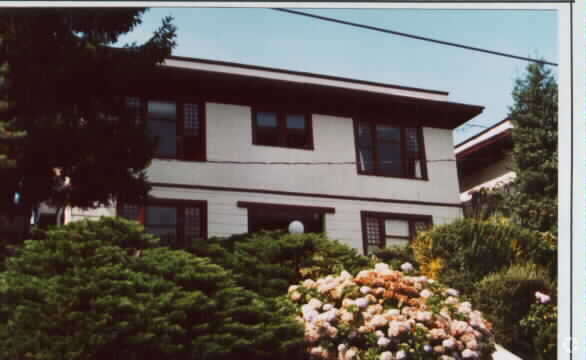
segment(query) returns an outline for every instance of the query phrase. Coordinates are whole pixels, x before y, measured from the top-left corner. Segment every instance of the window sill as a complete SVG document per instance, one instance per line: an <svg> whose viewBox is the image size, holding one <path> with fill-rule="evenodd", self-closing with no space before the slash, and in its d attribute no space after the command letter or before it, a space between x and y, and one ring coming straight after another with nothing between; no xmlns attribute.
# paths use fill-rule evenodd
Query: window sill
<svg viewBox="0 0 586 360"><path fill-rule="evenodd" d="M384 175L367 173L361 172L360 171L356 173L359 174L357 175L364 176L379 177L393 179L416 180L419 181L429 181L428 177L419 178L403 176L398 176Z"/></svg>
<svg viewBox="0 0 586 360"><path fill-rule="evenodd" d="M313 146L301 147L292 147L280 145L268 145L262 144L254 143L251 145L256 146L269 147L273 148L277 148L293 150L299 150L310 151L314 151L314 147Z"/></svg>
<svg viewBox="0 0 586 360"><path fill-rule="evenodd" d="M154 160L175 161L188 162L193 162L202 163L207 162L207 158L206 160L187 160L174 157L167 157L159 156L155 156L151 159Z"/></svg>

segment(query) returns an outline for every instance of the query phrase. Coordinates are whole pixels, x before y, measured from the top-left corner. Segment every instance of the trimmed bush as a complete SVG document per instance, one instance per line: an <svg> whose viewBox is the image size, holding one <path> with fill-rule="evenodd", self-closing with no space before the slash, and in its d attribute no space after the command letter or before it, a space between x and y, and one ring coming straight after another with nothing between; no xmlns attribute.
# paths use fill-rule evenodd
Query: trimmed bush
<svg viewBox="0 0 586 360"><path fill-rule="evenodd" d="M273 297L285 295L289 285L310 277L318 277L336 273L344 269L356 273L369 265L368 259L360 254L355 250L335 240L331 240L320 234L292 234L281 232L261 232L247 235L238 235L227 238L213 238L203 242L195 244L191 251L199 256L209 257L213 262L233 272L235 281L241 286L265 296Z"/></svg>
<svg viewBox="0 0 586 360"><path fill-rule="evenodd" d="M156 244L155 238L143 233L140 225L120 219L105 218L99 221L83 221L47 231L43 240L26 240L24 247L8 260L6 271L0 273L0 359L80 359L89 360L125 358L130 359L217 359L249 358L253 359L296 358L303 345L302 329L292 319L282 300L266 299L237 285L230 272L204 258L182 251L150 247Z"/></svg>
<svg viewBox="0 0 586 360"><path fill-rule="evenodd" d="M520 322L529 314L531 307L535 301L535 293L543 290L551 291L553 285L544 269L532 264L524 264L522 265L513 265L496 273L488 275L477 284L477 288L473 296L473 304L479 309L484 312L486 316L494 325L494 330L496 341L524 358L536 358L535 350L531 338L527 336Z"/></svg>
<svg viewBox="0 0 586 360"><path fill-rule="evenodd" d="M451 286L461 289L464 293L469 294L474 291L474 284L490 273L497 272L514 264L529 261L542 265L549 269L550 275L554 274L557 266L555 238L549 234L545 234L525 229L502 218L493 218L485 220L467 218L457 220L450 224L437 226L419 235L412 245L416 260L420 264L422 273L434 279L438 279Z"/></svg>
<svg viewBox="0 0 586 360"><path fill-rule="evenodd" d="M375 259L379 260L390 265L394 269L400 269L402 264L409 263L413 265L416 270L418 270L419 265L416 260L411 247L407 246L393 246L383 249L379 250L374 253Z"/></svg>

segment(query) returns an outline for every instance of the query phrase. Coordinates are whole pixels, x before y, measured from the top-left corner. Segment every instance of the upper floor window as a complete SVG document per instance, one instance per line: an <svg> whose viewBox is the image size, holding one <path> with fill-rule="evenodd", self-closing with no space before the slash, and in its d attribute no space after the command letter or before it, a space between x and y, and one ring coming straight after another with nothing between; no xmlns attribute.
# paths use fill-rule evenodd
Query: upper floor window
<svg viewBox="0 0 586 360"><path fill-rule="evenodd" d="M149 133L157 139L158 143L155 153L155 157L162 158L170 158L194 161L205 161L206 156L204 107L202 103L155 100L147 100L134 97L126 99L129 110L137 112L137 119L146 121Z"/></svg>
<svg viewBox="0 0 586 360"><path fill-rule="evenodd" d="M306 113L268 111L254 110L252 122L253 138L253 144L303 149L313 149L313 141L311 117Z"/></svg>
<svg viewBox="0 0 586 360"><path fill-rule="evenodd" d="M427 179L423 138L421 128L401 127L381 122L358 120L356 127L356 139L358 172L361 174L418 179Z"/></svg>
<svg viewBox="0 0 586 360"><path fill-rule="evenodd" d="M155 200L144 206L129 204L120 204L117 210L118 216L137 221L143 224L146 232L156 235L160 238L160 245L181 248L191 247L196 241L207 238L207 203L204 201L187 201Z"/></svg>

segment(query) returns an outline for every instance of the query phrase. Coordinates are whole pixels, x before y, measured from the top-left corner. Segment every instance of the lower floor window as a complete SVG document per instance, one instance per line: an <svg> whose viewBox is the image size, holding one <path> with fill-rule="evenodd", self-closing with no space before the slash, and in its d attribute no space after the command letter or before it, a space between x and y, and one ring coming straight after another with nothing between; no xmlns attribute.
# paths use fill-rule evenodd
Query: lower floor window
<svg viewBox="0 0 586 360"><path fill-rule="evenodd" d="M361 211L363 239L363 247L365 255L372 254L378 250L393 246L405 246L416 237L417 232L426 230L431 226L432 222L431 216L425 216L385 213L369 212Z"/></svg>
<svg viewBox="0 0 586 360"><path fill-rule="evenodd" d="M118 208L118 215L125 218L138 221L144 225L145 231L159 237L161 245L179 248L191 247L197 240L207 239L207 203L204 201L185 201L158 200L147 203L149 204L142 206L130 204L121 204Z"/></svg>
<svg viewBox="0 0 586 360"><path fill-rule="evenodd" d="M325 232L324 221L324 213L334 213L334 208L327 208L308 206L269 204L245 202L238 202L238 207L244 207L248 209L248 231L252 233L264 230L268 231L281 230L287 231L292 221L300 221L303 225L303 231L306 233L320 233Z"/></svg>

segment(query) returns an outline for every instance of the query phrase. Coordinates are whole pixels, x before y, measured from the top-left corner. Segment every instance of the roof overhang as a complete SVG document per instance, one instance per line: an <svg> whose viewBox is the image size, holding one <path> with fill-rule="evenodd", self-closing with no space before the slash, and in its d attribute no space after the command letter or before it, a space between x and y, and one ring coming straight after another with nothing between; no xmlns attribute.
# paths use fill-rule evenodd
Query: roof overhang
<svg viewBox="0 0 586 360"><path fill-rule="evenodd" d="M433 90L427 90L375 83L328 76L205 60L175 57L170 57L156 73L143 77L138 84L132 84L135 94L147 96L173 96L204 99L205 101L244 105L261 105L274 107L293 108L298 111L345 117L374 117L410 126L422 126L449 129L453 129L470 120L482 112L483 107L447 101L447 93Z"/></svg>

